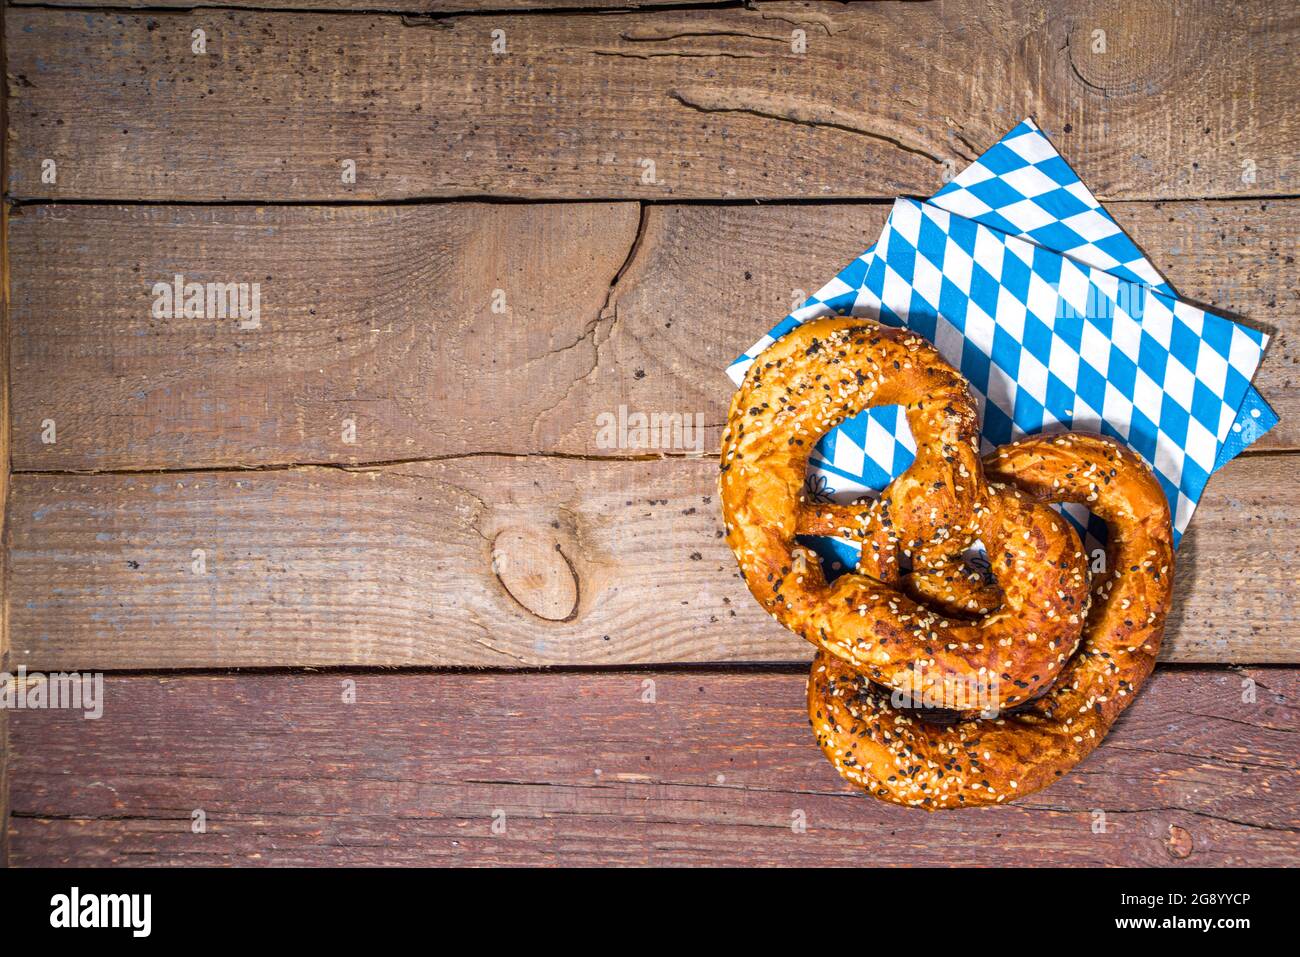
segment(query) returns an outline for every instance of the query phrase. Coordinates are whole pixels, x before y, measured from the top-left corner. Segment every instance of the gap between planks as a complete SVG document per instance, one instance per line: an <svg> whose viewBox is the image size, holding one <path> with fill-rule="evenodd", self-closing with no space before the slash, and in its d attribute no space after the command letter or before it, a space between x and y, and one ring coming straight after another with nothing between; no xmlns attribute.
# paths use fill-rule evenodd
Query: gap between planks
<svg viewBox="0 0 1300 957"><path fill-rule="evenodd" d="M117 206L167 207L268 207L283 208L306 207L334 208L369 207L447 206L461 204L508 205L564 205L634 203L647 207L778 207L893 206L895 198L885 197L677 198L627 198L614 195L541 197L500 194L474 194L386 199L325 199L251 200L229 199L201 200L112 197L65 198L28 196L16 198L6 194L6 204L19 216L24 209L36 207ZM1095 194L1107 207L1186 203L1230 204L1258 200L1271 202L1300 199L1299 193L1276 192L1249 196L1205 194L1174 198L1156 195L1113 198Z"/></svg>
<svg viewBox="0 0 1300 957"><path fill-rule="evenodd" d="M385 459L353 463L327 462L299 462L203 467L156 467L89 469L11 469L9 474L15 476L75 477L80 476L134 476L215 473L251 474L324 469L358 473L383 470L394 466L431 464L483 458L496 458L516 460L549 459L601 463L708 460L717 458L716 450L702 455L674 452L605 455L551 452L477 451L400 459ZM1252 446L1241 452L1237 458L1286 457L1300 455L1300 449L1261 449Z"/></svg>
<svg viewBox="0 0 1300 957"><path fill-rule="evenodd" d="M206 667L184 667L98 668L95 672L111 678L173 679L239 677L352 677L525 676L545 676L660 675L714 677L727 676L780 675L790 677L807 676L810 661L791 660L709 662L662 662L610 664L531 665L521 666L497 665L367 665L363 664ZM1159 672L1195 671L1199 673L1229 672L1243 676L1273 671L1290 673L1298 668L1295 664L1258 662L1223 663L1169 660L1161 659L1156 666Z"/></svg>

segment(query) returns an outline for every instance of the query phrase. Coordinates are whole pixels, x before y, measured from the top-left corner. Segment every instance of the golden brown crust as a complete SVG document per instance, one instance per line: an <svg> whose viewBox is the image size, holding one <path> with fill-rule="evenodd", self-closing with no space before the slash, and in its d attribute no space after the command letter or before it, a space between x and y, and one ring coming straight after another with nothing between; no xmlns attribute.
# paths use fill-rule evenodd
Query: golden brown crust
<svg viewBox="0 0 1300 957"><path fill-rule="evenodd" d="M915 600L939 611L947 616L962 619L975 619L1001 607L1003 600L1002 590L996 583L988 584L983 574L967 567L958 560L928 568L914 570L902 578L902 588Z"/></svg>
<svg viewBox="0 0 1300 957"><path fill-rule="evenodd" d="M883 685L914 695L937 695L966 712L965 699L994 694L999 708L1026 702L1047 688L1078 642L1088 598L1088 571L1076 534L1056 513L1010 486L987 484L978 454L978 420L965 381L919 336L859 319L825 319L803 324L766 351L749 371L733 402L722 445L721 497L729 542L753 596L783 625ZM864 506L814 506L803 495L808 456L821 434L868 407L903 404L918 449L914 463L875 502ZM971 622L921 605L896 583L897 556L906 554L922 572L912 580L924 594L932 568L941 581L953 558L979 538L988 548L1000 586L999 603ZM863 543L864 559L858 571L827 584L815 554L796 543L795 533L830 530ZM988 593L970 594L978 612Z"/></svg>
<svg viewBox="0 0 1300 957"><path fill-rule="evenodd" d="M1012 483L1043 501L1079 502L1107 521L1110 531L1107 572L1093 582L1093 601L1080 647L1044 695L1014 713L938 726L907 710L844 663L823 652L814 661L809 683L809 715L820 746L843 776L881 799L932 809L1000 803L1045 787L1094 749L1152 671L1171 601L1174 560L1168 502L1150 469L1130 451L1103 437L1069 434L1024 440L996 451L985 463L988 476Z"/></svg>
<svg viewBox="0 0 1300 957"><path fill-rule="evenodd" d="M1043 788L1094 748L1153 668L1172 594L1173 548L1167 500L1152 473L1134 454L1106 438L1073 434L1027 439L979 461L976 410L962 378L920 337L859 319L826 319L804 324L773 346L752 366L734 400L723 438L720 489L728 539L752 593L777 620L819 647L808 685L809 715L820 746L843 776L884 800L931 809L997 803ZM822 434L865 408L903 404L918 449L914 464L874 501L819 506L806 500L803 490L809 454ZM1091 580L1077 535L1048 503L1081 502L1111 525L1108 573ZM797 544L795 534L831 535L857 541L863 549L856 571L827 584L815 554ZM997 583L991 586L962 566L959 555L977 539L986 546ZM910 557L913 571L900 575L899 556Z"/></svg>

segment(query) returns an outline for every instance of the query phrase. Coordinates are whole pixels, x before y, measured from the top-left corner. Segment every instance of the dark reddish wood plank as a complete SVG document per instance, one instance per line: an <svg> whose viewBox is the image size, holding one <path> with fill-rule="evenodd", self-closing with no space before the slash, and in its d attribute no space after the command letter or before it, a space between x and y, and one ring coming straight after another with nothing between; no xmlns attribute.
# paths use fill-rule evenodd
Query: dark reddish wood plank
<svg viewBox="0 0 1300 957"><path fill-rule="evenodd" d="M803 674L632 673L108 677L104 718L91 722L64 711L14 712L12 856L15 864L479 864L500 863L957 865L962 864L1294 865L1300 857L1295 759L1297 671L1286 669L1228 671L1163 669L1155 676L1100 750L1054 786L1013 806L931 814L876 802L846 788L815 747L803 713ZM207 833L191 833L193 811L206 812ZM341 701L348 680L355 680L356 704ZM1092 829L1098 811L1105 813L1106 834ZM493 814L505 823L504 834L492 833ZM1242 701L1251 683L1257 700Z"/></svg>
<svg viewBox="0 0 1300 957"><path fill-rule="evenodd" d="M9 757L8 734L8 711L0 711L0 869L8 866L9 806Z"/></svg>

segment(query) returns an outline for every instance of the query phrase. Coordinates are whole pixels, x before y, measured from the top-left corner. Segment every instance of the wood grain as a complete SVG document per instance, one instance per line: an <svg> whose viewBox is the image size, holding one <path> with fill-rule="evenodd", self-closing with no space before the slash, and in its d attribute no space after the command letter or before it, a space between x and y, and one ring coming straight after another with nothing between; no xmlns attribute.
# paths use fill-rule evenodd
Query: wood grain
<svg viewBox="0 0 1300 957"><path fill-rule="evenodd" d="M214 7L274 11L353 11L371 13L377 11L411 14L426 14L437 17L450 13L485 13L516 10L569 10L593 8L625 10L662 6L717 5L721 0L16 0L10 6L34 6L96 8L201 9ZM751 4L766 0L750 0Z"/></svg>
<svg viewBox="0 0 1300 957"><path fill-rule="evenodd" d="M9 231L10 205L0 201L0 504L0 512L7 512L11 463L10 424L12 420L10 402L11 284L9 252ZM0 870L8 866L9 759L7 710L0 709ZM8 672L10 667L8 621L8 556L4 514L0 514L0 672ZM7 97L0 95L0 130L8 130L9 117ZM7 37L0 33L0 61L6 58ZM7 158L0 155L0 179L5 177Z"/></svg>
<svg viewBox="0 0 1300 957"><path fill-rule="evenodd" d="M21 209L12 222L14 466L21 470L185 468L327 462L375 462L487 451L627 455L630 449L601 447L598 417L619 410L699 415L706 426L701 448L715 452L732 389L722 369L792 306L876 240L888 205L648 206L639 230L635 204L447 204L381 207L40 206ZM1256 449L1300 449L1299 294L1293 259L1300 242L1300 200L1113 204L1112 210L1185 296L1237 314L1275 335L1256 382L1283 420ZM261 329L241 331L235 319L157 319L151 315L153 283L170 283L177 272L194 282L260 282ZM57 423L56 444L41 441L47 419ZM356 421L355 442L343 442L343 421Z"/></svg>
<svg viewBox="0 0 1300 957"><path fill-rule="evenodd" d="M722 535L713 460L620 461L476 456L363 471L307 467L256 472L14 476L9 515L12 640L15 660L35 669L146 669L207 667L373 665L472 666L617 665L674 662L807 661L810 648L763 615L744 587ZM1258 456L1236 460L1212 480L1180 553L1176 602L1163 653L1165 661L1300 663L1294 458Z"/></svg>
<svg viewBox="0 0 1300 957"><path fill-rule="evenodd" d="M14 219L15 327L12 348L16 379L28 383L16 405L17 432L25 436L15 467L80 469L172 465L252 465L287 461L365 461L483 450L526 451L546 438L520 446L521 429L542 415L591 369L597 341L608 332L605 299L638 234L637 205L441 205L391 208L42 207ZM153 284L171 284L179 272L187 281L260 284L260 329L241 329L238 319L155 318ZM48 420L56 423L56 443L42 441ZM59 247L73 258L40 265ZM345 421L356 422L355 441L345 442ZM60 292L40 290L51 278Z"/></svg>
<svg viewBox="0 0 1300 957"><path fill-rule="evenodd" d="M108 678L104 716L96 722L67 711L14 712L13 861L17 865L582 864L1068 865L1263 866L1293 864L1300 846L1294 751L1300 683L1295 670L1161 669L1099 750L1054 785L1012 806L933 814L876 802L848 789L814 745L803 713L803 674L632 673L524 675L266 675ZM207 833L191 833L191 813L205 812ZM347 681L355 681L355 704L342 704Z"/></svg>
<svg viewBox="0 0 1300 957"><path fill-rule="evenodd" d="M4 345L0 357L0 502L7 506L11 465L10 448L10 391L9 367L10 317L11 313L8 234L9 208L7 203L0 203L0 274L0 344ZM6 709L0 709L0 870L8 865L8 815L9 811L8 742L8 717ZM10 667L8 621L8 555L4 513L0 515L0 672L8 672ZM8 128L4 98L0 96L0 129ZM0 57L3 56L3 38L0 38ZM7 512L6 508L0 506L0 512Z"/></svg>
<svg viewBox="0 0 1300 957"><path fill-rule="evenodd" d="M684 9L696 0L626 0L633 13L544 13L556 0L384 0L361 11L349 0L116 1L6 9L6 85L5 209L0 421L0 471L0 670L418 666L503 668L806 661L807 648L757 612L720 537L711 460L731 389L720 370L763 329L876 238L894 194L927 194L1025 115L1032 115L1184 295L1240 314L1276 336L1256 383L1284 418L1257 450L1300 450L1294 250L1300 245L1293 51L1300 20L1294 5L953 0L927 4L756 3L729 9ZM1181 552L1176 606L1160 671L1102 749L1060 783L1016 807L930 818L854 796L821 759L804 724L799 670L434 674L109 675L106 717L0 709L0 865L77 864L1293 864L1299 855L1294 750L1300 670L1172 667L1168 663L1300 663L1294 456L1241 458L1213 481ZM262 324L151 316L152 285L180 273L192 281L260 283ZM604 443L598 417L620 410L700 416L700 457ZM826 205L678 205L673 200L792 199ZM61 205L44 200L177 202L181 205ZM587 201L512 206L475 197ZM190 52L194 27L207 31L207 54ZM189 830L196 808L209 815L206 835ZM508 54L492 54L492 30L504 30Z"/></svg>
<svg viewBox="0 0 1300 957"><path fill-rule="evenodd" d="M971 159L1024 116L1035 116L1093 189L1105 198L1185 198L1295 194L1298 124L1291 89L1297 21L1294 5L1280 3L1137 5L1117 0L1075 6L1030 0L948 0L931 4L762 3L755 9L650 10L625 14L418 18L384 15L281 14L227 10L132 13L8 9L12 103L8 192L18 198L313 200L493 195L544 198L888 197L936 190L946 167ZM207 54L191 53L191 30L206 30ZM57 183L40 181L45 158L59 163ZM507 54L492 53L492 28L504 30ZM343 183L341 163L356 160L357 182Z"/></svg>

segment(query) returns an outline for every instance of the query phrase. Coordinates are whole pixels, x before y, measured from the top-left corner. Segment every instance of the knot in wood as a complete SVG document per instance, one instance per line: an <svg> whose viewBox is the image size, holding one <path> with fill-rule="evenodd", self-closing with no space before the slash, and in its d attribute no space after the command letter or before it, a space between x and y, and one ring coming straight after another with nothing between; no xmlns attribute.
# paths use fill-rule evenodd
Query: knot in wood
<svg viewBox="0 0 1300 957"><path fill-rule="evenodd" d="M547 621L568 621L577 615L579 592L578 574L553 533L546 529L513 527L501 531L492 542L492 569L505 590L521 606L532 615Z"/></svg>

